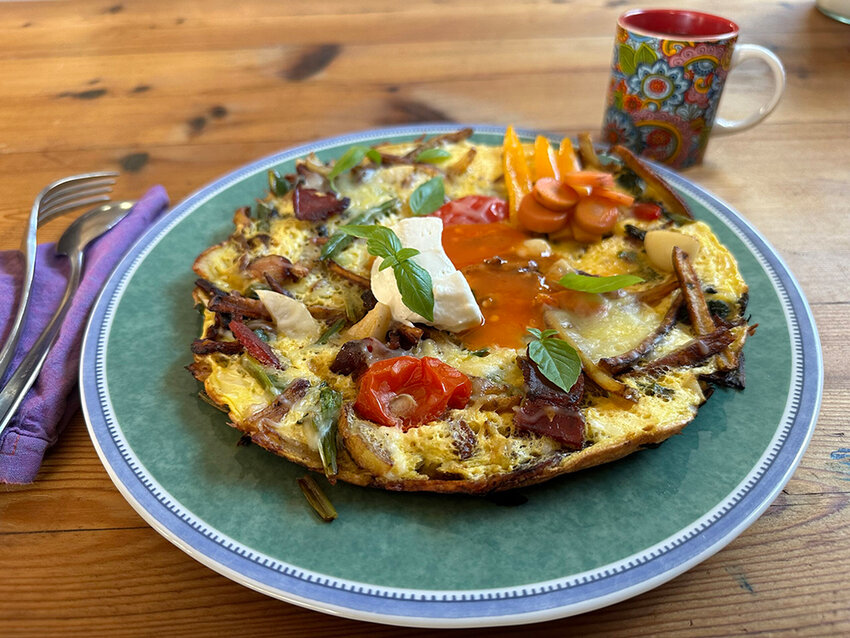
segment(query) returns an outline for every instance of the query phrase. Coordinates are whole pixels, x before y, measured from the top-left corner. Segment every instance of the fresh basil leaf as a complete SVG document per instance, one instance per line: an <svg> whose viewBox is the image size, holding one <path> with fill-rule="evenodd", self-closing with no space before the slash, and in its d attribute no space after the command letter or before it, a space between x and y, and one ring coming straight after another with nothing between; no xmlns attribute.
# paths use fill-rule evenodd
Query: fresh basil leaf
<svg viewBox="0 0 850 638"><path fill-rule="evenodd" d="M429 321L434 321L434 305L433 284L429 273L415 262L407 259L396 264L393 269L397 285L404 305Z"/></svg>
<svg viewBox="0 0 850 638"><path fill-rule="evenodd" d="M421 216L429 215L438 209L443 205L445 198L445 193L443 179L440 177L434 177L416 188L410 196L410 207L414 215Z"/></svg>
<svg viewBox="0 0 850 638"><path fill-rule="evenodd" d="M398 199L392 198L355 216L351 220L350 225L368 225L373 223L380 217L390 212L395 211L400 203ZM346 234L339 229L337 229L324 246L321 253L320 258L325 260L347 247L353 240L352 236Z"/></svg>
<svg viewBox="0 0 850 638"><path fill-rule="evenodd" d="M420 252L412 248L403 248L397 235L389 228L378 225L346 225L338 229L340 232L367 240L367 250L372 255L383 259L379 271L391 267L403 302L408 308L430 321L433 321L434 298L432 281L428 272L409 258Z"/></svg>
<svg viewBox="0 0 850 638"><path fill-rule="evenodd" d="M528 355L536 364L541 373L551 382L566 392L575 384L581 372L581 361L575 349L563 340L549 336L541 339L536 339L528 344Z"/></svg>
<svg viewBox="0 0 850 638"><path fill-rule="evenodd" d="M336 440L337 436L337 426L342 403L342 394L327 386L322 386L319 395L319 412L313 415L312 422L320 441L319 451L326 476L334 476L338 473Z"/></svg>
<svg viewBox="0 0 850 638"><path fill-rule="evenodd" d="M376 164L381 164L381 157L378 151L362 145L350 147L334 164L330 172L327 177L332 187L336 190L334 180L340 175L349 171L360 164L366 156Z"/></svg>
<svg viewBox="0 0 850 638"><path fill-rule="evenodd" d="M538 329L534 328L528 328L527 331L532 334L536 339L541 339L556 335L557 331L550 329L546 329L542 331Z"/></svg>
<svg viewBox="0 0 850 638"><path fill-rule="evenodd" d="M338 229L340 232L367 240L367 250L374 256L385 258L392 256L402 248L400 241L393 231L385 226L375 225L346 225Z"/></svg>
<svg viewBox="0 0 850 638"><path fill-rule="evenodd" d="M565 288L573 290L594 293L610 292L636 284L644 281L640 276L625 274L601 277L596 277L578 274L579 273L567 273L560 279L558 283Z"/></svg>
<svg viewBox="0 0 850 638"><path fill-rule="evenodd" d="M451 153L445 149L439 148L430 148L421 152L415 157L414 161L418 163L437 163L442 162L451 157Z"/></svg>

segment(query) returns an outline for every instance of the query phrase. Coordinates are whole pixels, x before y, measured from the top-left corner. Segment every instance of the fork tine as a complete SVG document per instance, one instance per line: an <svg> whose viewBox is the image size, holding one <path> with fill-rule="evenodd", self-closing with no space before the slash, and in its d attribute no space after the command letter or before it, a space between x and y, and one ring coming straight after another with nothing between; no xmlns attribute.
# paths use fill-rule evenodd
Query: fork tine
<svg viewBox="0 0 850 638"><path fill-rule="evenodd" d="M40 204L41 208L45 208L62 200L66 200L78 193L90 189L106 186L111 186L115 184L115 179L111 178L100 178L102 179L87 180L77 183L76 182L56 189L41 200Z"/></svg>
<svg viewBox="0 0 850 638"><path fill-rule="evenodd" d="M77 200L97 195L108 194L112 191L112 185L102 185L104 186L76 190L76 192L67 194L53 199L46 205L42 205L39 211L38 219L40 225L56 214L54 211L59 208L63 208L63 210L68 210L66 205L72 203Z"/></svg>
<svg viewBox="0 0 850 638"><path fill-rule="evenodd" d="M48 216L44 218L40 218L40 221L44 221L55 216L80 207L103 202L109 201L110 197L106 194L102 195L76 200L56 207L50 210Z"/></svg>
<svg viewBox="0 0 850 638"><path fill-rule="evenodd" d="M33 212L37 211L38 207L44 199L49 199L54 195L56 191L73 184L91 180L117 177L118 173L111 171L101 171L66 177L55 181L44 188L36 197L32 208Z"/></svg>

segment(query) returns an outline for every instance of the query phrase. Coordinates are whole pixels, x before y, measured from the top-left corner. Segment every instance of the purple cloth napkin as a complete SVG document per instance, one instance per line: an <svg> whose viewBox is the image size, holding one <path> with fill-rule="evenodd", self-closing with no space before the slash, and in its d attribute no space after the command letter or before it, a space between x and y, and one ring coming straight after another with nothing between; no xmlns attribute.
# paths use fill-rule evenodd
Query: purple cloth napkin
<svg viewBox="0 0 850 638"><path fill-rule="evenodd" d="M46 449L55 443L67 423L79 407L79 397L76 391L82 336L88 315L101 288L115 266L129 248L168 206L167 194L161 186L155 186L146 193L120 223L90 246L87 251L82 282L75 294L56 341L46 360L40 375L22 402L16 414L0 437L0 483L26 484L34 480L40 467ZM38 245L31 300L22 335L8 377L31 347L59 304L67 282L68 258L55 256L53 243ZM23 276L23 257L19 251L0 251L0 334L5 344L17 308L13 300L18 300Z"/></svg>

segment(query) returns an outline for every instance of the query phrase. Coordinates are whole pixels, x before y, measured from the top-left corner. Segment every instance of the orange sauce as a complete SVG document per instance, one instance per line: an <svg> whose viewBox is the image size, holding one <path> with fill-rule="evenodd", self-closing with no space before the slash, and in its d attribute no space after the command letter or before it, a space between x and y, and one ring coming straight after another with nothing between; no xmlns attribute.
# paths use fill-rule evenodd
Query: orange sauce
<svg viewBox="0 0 850 638"><path fill-rule="evenodd" d="M517 249L523 241L535 236L504 223L484 224L450 225L443 229L442 241L445 252L468 281L484 316L484 323L459 335L466 348L475 350L496 345L505 347L522 348L528 327L544 328L543 313L545 305L559 305L563 290L552 291L542 275L529 269L529 258L518 255ZM540 268L545 270L554 258L535 259ZM496 263L486 263L489 259Z"/></svg>

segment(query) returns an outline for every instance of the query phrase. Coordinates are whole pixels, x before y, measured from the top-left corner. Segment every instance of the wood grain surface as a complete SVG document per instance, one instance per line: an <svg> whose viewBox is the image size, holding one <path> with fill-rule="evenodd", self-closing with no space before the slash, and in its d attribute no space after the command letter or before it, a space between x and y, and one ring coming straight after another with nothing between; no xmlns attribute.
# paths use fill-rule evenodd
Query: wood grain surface
<svg viewBox="0 0 850 638"><path fill-rule="evenodd" d="M486 0L399 2L395 0L232 1L104 0L100 2L2 2L0 10L0 249L17 248L34 195L50 180L100 168L121 170L117 197L139 197L151 184L164 184L175 203L209 181L257 157L315 138L382 125L437 121L507 124L565 134L599 128L617 15L634 2ZM781 253L809 298L822 340L825 371L823 406L814 437L792 480L761 518L721 552L656 590L596 612L534 626L441 633L463 635L612 636L790 634L835 636L850 634L850 439L848 435L850 272L850 28L821 16L810 1L714 1L710 9L739 23L742 41L771 47L786 64L789 85L777 110L764 123L745 133L711 141L706 162L686 174L743 213ZM305 610L255 593L201 566L149 528L118 493L97 458L79 414L47 458L36 483L28 486L0 486L0 636L237 636L422 636L434 632L361 623ZM754 63L731 75L721 112L726 118L747 114L771 93L763 69ZM40 231L39 241L55 240L70 220L66 216Z"/></svg>

